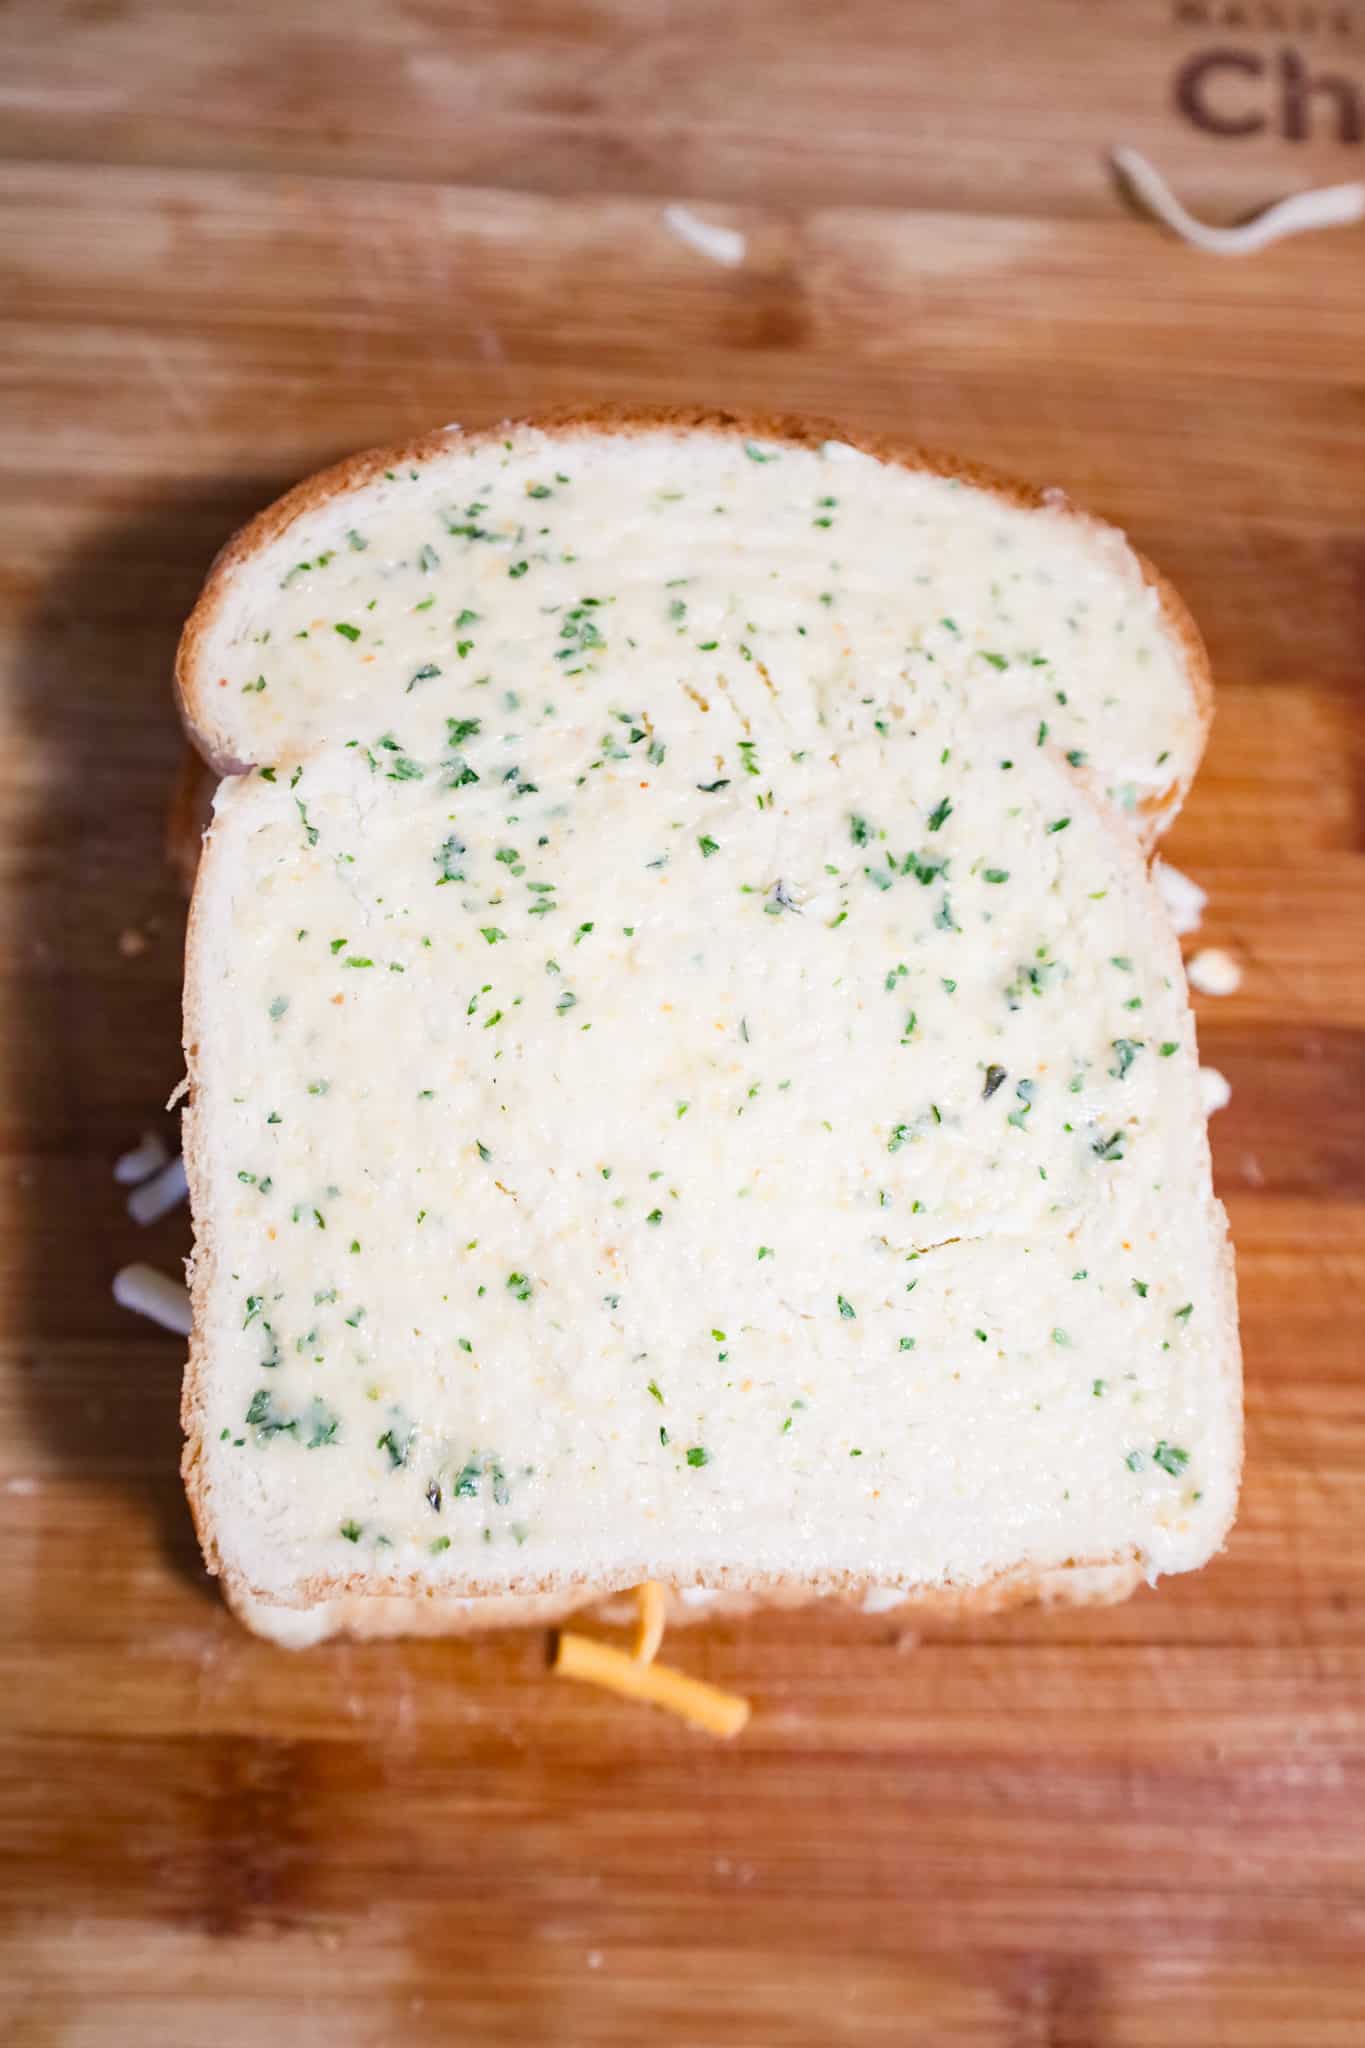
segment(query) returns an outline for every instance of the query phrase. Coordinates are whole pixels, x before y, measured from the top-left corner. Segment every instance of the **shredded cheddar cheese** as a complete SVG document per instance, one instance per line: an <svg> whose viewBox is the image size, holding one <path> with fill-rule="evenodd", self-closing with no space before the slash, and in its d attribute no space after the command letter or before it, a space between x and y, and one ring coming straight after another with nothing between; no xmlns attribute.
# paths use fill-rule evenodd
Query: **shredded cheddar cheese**
<svg viewBox="0 0 1365 2048"><path fill-rule="evenodd" d="M726 1739L737 1735L748 1721L749 1702L666 1666L638 1661L634 1656L574 1632L564 1631L559 1634L554 1670L556 1674L599 1686L627 1697L659 1706L704 1731Z"/></svg>
<svg viewBox="0 0 1365 2048"><path fill-rule="evenodd" d="M663 1587L656 1581L645 1581L635 1589L638 1616L632 1654L636 1662L646 1665L653 1663L662 1642L665 1628L666 1608Z"/></svg>

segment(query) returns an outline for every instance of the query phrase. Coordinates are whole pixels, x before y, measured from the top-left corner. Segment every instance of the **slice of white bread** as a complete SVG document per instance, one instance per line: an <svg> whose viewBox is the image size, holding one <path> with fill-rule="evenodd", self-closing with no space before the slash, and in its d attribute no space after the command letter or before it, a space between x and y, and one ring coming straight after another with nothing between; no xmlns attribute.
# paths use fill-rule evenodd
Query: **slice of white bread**
<svg viewBox="0 0 1365 2048"><path fill-rule="evenodd" d="M196 887L187 969L188 1155L197 1236L185 1475L207 1556L244 1619L281 1639L470 1627L562 1612L648 1578L719 1604L820 1594L991 1604L1036 1593L1104 1597L1208 1558L1232 1519L1240 1464L1240 1375L1231 1258L1211 1179L1183 970L1141 854L1194 774L1211 705L1203 649L1178 600L1113 531L1017 486L781 424L673 416L513 427L358 460L291 493L226 550L185 633L178 676L188 725L225 780Z"/></svg>

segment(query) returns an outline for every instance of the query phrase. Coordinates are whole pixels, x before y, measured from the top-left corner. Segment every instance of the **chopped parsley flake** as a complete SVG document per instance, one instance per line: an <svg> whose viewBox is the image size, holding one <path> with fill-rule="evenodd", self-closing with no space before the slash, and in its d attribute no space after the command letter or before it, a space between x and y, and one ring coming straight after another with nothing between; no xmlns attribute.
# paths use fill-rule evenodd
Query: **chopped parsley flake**
<svg viewBox="0 0 1365 2048"><path fill-rule="evenodd" d="M1117 1064L1108 1070L1112 1079L1121 1080L1125 1078L1143 1046L1144 1042L1126 1038L1112 1040L1112 1047L1116 1056Z"/></svg>

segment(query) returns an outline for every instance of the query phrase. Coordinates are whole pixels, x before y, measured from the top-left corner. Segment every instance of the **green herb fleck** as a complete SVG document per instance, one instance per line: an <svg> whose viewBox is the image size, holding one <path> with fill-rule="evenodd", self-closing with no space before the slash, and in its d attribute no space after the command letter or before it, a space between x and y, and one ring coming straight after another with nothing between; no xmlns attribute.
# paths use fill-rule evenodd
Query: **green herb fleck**
<svg viewBox="0 0 1365 2048"><path fill-rule="evenodd" d="M392 1426L377 1439L376 1447L387 1452L392 1470L405 1465L416 1433L412 1428L401 1436Z"/></svg>
<svg viewBox="0 0 1365 2048"><path fill-rule="evenodd" d="M1144 1042L1126 1038L1120 1038L1111 1042L1117 1059L1117 1064L1108 1070L1111 1077L1120 1080L1126 1077Z"/></svg>

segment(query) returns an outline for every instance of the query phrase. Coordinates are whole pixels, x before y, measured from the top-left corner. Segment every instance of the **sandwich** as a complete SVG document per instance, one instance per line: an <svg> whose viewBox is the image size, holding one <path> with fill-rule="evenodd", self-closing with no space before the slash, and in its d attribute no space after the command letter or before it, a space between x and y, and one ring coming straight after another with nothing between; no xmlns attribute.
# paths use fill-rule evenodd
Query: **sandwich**
<svg viewBox="0 0 1365 2048"><path fill-rule="evenodd" d="M458 432L355 458L298 486L224 549L183 634L176 679L188 733L220 779L194 890L185 974L186 1156L195 1226L184 1477L207 1561L242 1620L282 1644L551 1620L644 1585L676 1616L819 1598L955 1610L1037 1598L1108 1599L1211 1558L1234 1517L1242 1448L1233 1256L1212 1180L1185 975L1147 860L1195 775L1212 711L1207 658L1177 593L1117 532L1066 502L954 462L791 421L663 413L577 417Z"/></svg>

